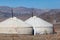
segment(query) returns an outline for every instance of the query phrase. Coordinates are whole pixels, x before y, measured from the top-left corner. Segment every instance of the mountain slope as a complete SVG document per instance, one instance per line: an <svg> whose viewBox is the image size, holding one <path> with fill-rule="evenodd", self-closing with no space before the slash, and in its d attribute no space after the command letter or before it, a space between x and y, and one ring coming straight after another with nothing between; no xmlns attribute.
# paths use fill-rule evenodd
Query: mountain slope
<svg viewBox="0 0 60 40"><path fill-rule="evenodd" d="M20 19L25 20L32 16L32 12L33 12L33 15L36 16L37 16L47 21L52 22L53 20L57 20L55 21L60 22L60 9L42 9L32 8L20 7L15 7L17 8L13 8L13 12L13 16L15 16ZM7 6L0 6L0 20L10 18L8 17L12 17L12 11L11 10L12 8Z"/></svg>

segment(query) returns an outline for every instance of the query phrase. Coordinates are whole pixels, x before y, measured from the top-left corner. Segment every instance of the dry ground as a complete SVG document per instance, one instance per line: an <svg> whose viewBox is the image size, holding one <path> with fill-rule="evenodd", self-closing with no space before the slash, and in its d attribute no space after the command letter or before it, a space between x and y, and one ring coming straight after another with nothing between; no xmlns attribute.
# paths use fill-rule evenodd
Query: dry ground
<svg viewBox="0 0 60 40"><path fill-rule="evenodd" d="M11 34L13 35L9 34L11 35L4 34L0 34L0 40L60 40L60 33L56 34L46 35L34 35L36 36L30 35L21 35L13 34L15 35Z"/></svg>

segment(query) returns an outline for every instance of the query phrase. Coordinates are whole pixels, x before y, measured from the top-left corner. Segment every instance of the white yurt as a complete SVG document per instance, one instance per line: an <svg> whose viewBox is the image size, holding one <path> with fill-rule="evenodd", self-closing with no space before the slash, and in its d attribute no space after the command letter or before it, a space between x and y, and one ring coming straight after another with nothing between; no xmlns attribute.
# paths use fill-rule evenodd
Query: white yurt
<svg viewBox="0 0 60 40"><path fill-rule="evenodd" d="M27 23L33 26L34 31L34 35L38 34L42 34L49 33L47 34L53 33L53 24L50 23L38 17L34 16L30 18L25 21L25 23Z"/></svg>
<svg viewBox="0 0 60 40"><path fill-rule="evenodd" d="M31 26L26 23L23 23L25 22L15 17L11 18L10 18L2 22L0 22L0 33L13 34L32 34L32 26Z"/></svg>

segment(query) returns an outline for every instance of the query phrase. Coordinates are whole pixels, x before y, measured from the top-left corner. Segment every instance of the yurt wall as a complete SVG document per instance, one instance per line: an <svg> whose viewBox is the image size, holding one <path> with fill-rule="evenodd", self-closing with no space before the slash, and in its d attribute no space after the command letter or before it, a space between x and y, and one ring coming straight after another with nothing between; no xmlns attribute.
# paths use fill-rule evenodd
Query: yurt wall
<svg viewBox="0 0 60 40"><path fill-rule="evenodd" d="M17 29L18 34L32 34L32 26L31 28L27 27L26 28L22 27L21 27Z"/></svg>
<svg viewBox="0 0 60 40"><path fill-rule="evenodd" d="M0 27L0 33L7 34L16 34L17 33L15 29L11 27Z"/></svg>
<svg viewBox="0 0 60 40"><path fill-rule="evenodd" d="M53 33L53 29L51 28L42 28L38 27L40 28L36 27L34 30L34 35L39 34L52 34Z"/></svg>

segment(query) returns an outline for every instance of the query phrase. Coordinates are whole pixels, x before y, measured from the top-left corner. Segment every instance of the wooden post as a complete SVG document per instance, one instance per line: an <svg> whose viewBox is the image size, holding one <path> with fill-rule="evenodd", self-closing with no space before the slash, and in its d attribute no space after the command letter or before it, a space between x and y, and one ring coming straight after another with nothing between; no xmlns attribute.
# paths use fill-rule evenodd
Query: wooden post
<svg viewBox="0 0 60 40"><path fill-rule="evenodd" d="M33 13L34 9L32 9L32 18L34 16Z"/></svg>

